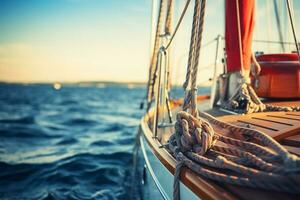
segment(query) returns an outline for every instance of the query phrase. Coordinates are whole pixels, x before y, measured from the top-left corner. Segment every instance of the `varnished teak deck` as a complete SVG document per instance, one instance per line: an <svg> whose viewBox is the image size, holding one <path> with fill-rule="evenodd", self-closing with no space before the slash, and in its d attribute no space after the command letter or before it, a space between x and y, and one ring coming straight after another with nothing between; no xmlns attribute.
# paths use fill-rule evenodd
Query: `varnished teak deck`
<svg viewBox="0 0 300 200"><path fill-rule="evenodd" d="M277 112L259 113L244 115L226 115L221 112L217 114L222 116L219 119L236 125L260 130L274 138L287 148L290 152L295 154L300 155L300 112ZM297 199L297 195L293 195L284 193L266 191L264 190L247 188L228 184L220 184L197 175L193 172L185 168L181 174L181 181L202 199L280 199ZM176 161L169 152L164 149L158 147L163 143L165 143L173 131L173 128L160 128L158 131L158 135L162 135L162 142L161 142L154 138L148 124L154 112L150 112L142 121L142 129L145 137L149 145L152 149L154 153L164 165L171 173L174 173ZM289 105L298 106L300 105L300 101L295 101L291 102L273 102L273 104L285 106ZM208 98L207 96L202 96L197 99L202 101ZM217 132L221 131L225 134L231 134L225 130L220 130L216 129ZM201 102L202 108L207 106L207 103ZM173 110L175 112L179 109L175 107ZM219 111L214 110L215 113Z"/></svg>
<svg viewBox="0 0 300 200"><path fill-rule="evenodd" d="M245 115L230 115L219 117L219 119L239 126L251 128L259 130L267 134L284 145L290 152L300 155L300 112L270 112L266 113L257 113Z"/></svg>

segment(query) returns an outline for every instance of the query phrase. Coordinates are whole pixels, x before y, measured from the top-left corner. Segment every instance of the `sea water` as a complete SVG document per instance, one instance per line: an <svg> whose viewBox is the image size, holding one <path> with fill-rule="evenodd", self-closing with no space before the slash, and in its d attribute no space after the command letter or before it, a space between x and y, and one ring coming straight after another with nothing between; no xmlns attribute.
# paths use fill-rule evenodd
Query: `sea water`
<svg viewBox="0 0 300 200"><path fill-rule="evenodd" d="M140 119L144 111L140 109L140 103L145 94L145 86L93 84L85 84L63 85L60 90L53 89L52 85L42 84L29 85L13 84L0 84L0 199L130 199L129 193L132 182L133 148ZM176 95L182 94L182 90L178 89L172 93Z"/></svg>

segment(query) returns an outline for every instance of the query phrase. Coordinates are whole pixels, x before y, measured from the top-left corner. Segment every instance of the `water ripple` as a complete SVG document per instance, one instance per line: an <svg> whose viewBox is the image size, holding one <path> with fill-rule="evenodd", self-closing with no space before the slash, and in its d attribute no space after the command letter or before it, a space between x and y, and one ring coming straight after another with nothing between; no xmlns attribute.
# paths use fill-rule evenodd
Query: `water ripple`
<svg viewBox="0 0 300 200"><path fill-rule="evenodd" d="M144 88L140 87L114 86L106 85L102 87L70 85L64 86L59 91L53 90L51 85L34 85L0 84L0 199L56 199L60 200L69 199L129 199L128 189L132 182L131 178L132 168L132 151L135 140L135 136L142 112L139 108L139 103L145 93Z"/></svg>
<svg viewBox="0 0 300 200"><path fill-rule="evenodd" d="M139 102L144 93L144 88L133 88L109 86L103 87L79 87L75 86L64 87L59 91L53 90L50 85L30 85L26 86L9 84L0 84L0 199L127 199L127 188L130 183L130 172L132 165L132 147L139 119L142 113L138 108Z"/></svg>

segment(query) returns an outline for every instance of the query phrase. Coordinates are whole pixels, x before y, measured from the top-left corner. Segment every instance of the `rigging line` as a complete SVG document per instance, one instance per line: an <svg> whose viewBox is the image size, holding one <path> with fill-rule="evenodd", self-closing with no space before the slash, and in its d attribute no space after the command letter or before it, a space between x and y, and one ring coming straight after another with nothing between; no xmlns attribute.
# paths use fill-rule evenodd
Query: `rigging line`
<svg viewBox="0 0 300 200"><path fill-rule="evenodd" d="M294 26L294 22L291 11L290 0L286 0L286 3L288 11L289 16L292 29L294 40L298 56L298 59L300 63L300 55L298 43L296 35L296 31Z"/></svg>
<svg viewBox="0 0 300 200"><path fill-rule="evenodd" d="M269 43L280 44L295 45L295 42L280 41L266 40L259 40L257 39L255 40L256 39L252 40L253 42L260 43ZM225 39L222 35L221 39L223 40ZM205 43L204 47L206 45ZM212 42L214 41L209 41ZM215 38L214 40L216 40Z"/></svg>
<svg viewBox="0 0 300 200"><path fill-rule="evenodd" d="M269 38L271 34L270 33L271 28L270 23L271 25L270 21L270 17L269 13L270 9L270 1L266 1L265 7L266 11L265 9L266 13L265 11L266 15L266 21L267 33L267 37ZM270 46L268 43L267 47L269 52L270 52ZM257 21L260 22L260 20Z"/></svg>
<svg viewBox="0 0 300 200"><path fill-rule="evenodd" d="M277 41L263 40L253 40L253 42L260 43L267 43L282 44L293 45L296 43L292 42L281 42Z"/></svg>
<svg viewBox="0 0 300 200"><path fill-rule="evenodd" d="M276 23L278 31L280 41L283 41L283 35L281 27L281 24L279 16L279 10L277 2L277 0L275 0L274 3L274 10L276 18ZM283 43L281 43L281 47L283 52L285 52L285 48Z"/></svg>
<svg viewBox="0 0 300 200"><path fill-rule="evenodd" d="M182 73L179 74L178 72L179 70L179 66L182 64L180 64L182 59L190 53L188 52L187 52L182 55L181 56L178 60L176 65L174 66L177 66L175 74L176 80L178 80L178 77L182 75ZM201 46L202 49L210 45L211 44L212 44L217 41L217 38L215 38L211 40L202 45ZM201 68L203 67L199 68L199 69L203 69ZM212 63L211 66L213 65ZM205 69L207 68L202 68Z"/></svg>
<svg viewBox="0 0 300 200"><path fill-rule="evenodd" d="M214 40L209 41L206 43L202 45L201 44L201 48L203 48L211 44L216 41L217 41L217 38L212 39Z"/></svg>
<svg viewBox="0 0 300 200"><path fill-rule="evenodd" d="M152 56L149 71L149 77L147 87L148 85L147 92L147 97L148 105L150 105L153 97L154 95L154 86L156 77L154 73L155 73L157 54L159 50L159 45L161 41L160 37L159 37L161 30L162 27L161 26L163 14L163 9L165 2L164 0L160 0L159 9L159 14L157 20L155 37L153 53Z"/></svg>
<svg viewBox="0 0 300 200"><path fill-rule="evenodd" d="M240 14L239 4L239 0L236 0L236 9L237 25L238 37L239 51L240 57L241 71L244 76L245 74L245 72L243 64L244 64L243 61L243 50L241 31Z"/></svg>
<svg viewBox="0 0 300 200"><path fill-rule="evenodd" d="M162 36L167 36L171 35L171 33L173 25L173 16L174 4L174 0L167 0L167 10L165 22L165 26L164 33ZM169 55L171 55L171 50L168 50L167 63L165 71L166 87L169 92L171 85L171 77L170 79L171 73L171 59ZM165 37L163 38L165 38L163 44L163 45L168 42L167 39L169 38Z"/></svg>
<svg viewBox="0 0 300 200"><path fill-rule="evenodd" d="M165 49L169 49L168 48L171 44L176 34L183 19L185 15L187 9L191 0L187 0L187 1L180 17L178 21L175 29L173 34L172 35L168 44L166 45Z"/></svg>
<svg viewBox="0 0 300 200"><path fill-rule="evenodd" d="M140 109L143 109L144 105L144 101L145 99L147 103L148 102L148 98L149 94L151 78L152 74L151 75L152 67L152 59L153 55L152 55L154 51L154 45L155 38L154 34L155 22L157 20L153 19L155 18L157 3L157 1L156 0L152 0L151 18L151 22L150 45L150 56L149 71L147 84L146 89L146 93L142 100L140 104Z"/></svg>

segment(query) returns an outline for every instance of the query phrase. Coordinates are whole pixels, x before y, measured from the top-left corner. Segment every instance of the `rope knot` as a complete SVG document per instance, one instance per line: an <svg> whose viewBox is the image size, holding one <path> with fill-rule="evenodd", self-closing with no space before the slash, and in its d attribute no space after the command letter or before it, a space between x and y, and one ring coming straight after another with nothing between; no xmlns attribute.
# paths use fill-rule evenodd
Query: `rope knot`
<svg viewBox="0 0 300 200"><path fill-rule="evenodd" d="M177 120L175 128L176 132L176 140L177 144L182 152L191 151L193 151L201 155L203 155L212 147L213 147L216 142L217 137L216 136L213 129L209 123L202 119L193 117L192 115L186 112L182 111L181 111L177 113Z"/></svg>

